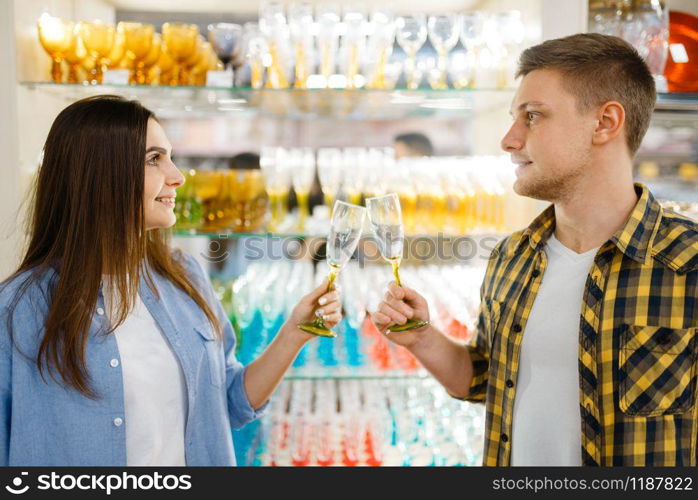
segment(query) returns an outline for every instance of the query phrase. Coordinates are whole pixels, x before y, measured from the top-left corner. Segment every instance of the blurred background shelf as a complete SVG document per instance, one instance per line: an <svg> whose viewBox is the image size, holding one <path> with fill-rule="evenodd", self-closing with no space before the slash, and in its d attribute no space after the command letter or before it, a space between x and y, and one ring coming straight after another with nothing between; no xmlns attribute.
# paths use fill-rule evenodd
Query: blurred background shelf
<svg viewBox="0 0 698 500"><path fill-rule="evenodd" d="M207 116L219 114L245 114L265 116L279 116L288 119L306 119L321 117L361 120L371 119L390 120L413 117L463 117L503 106L507 109L513 95L514 89L455 89L437 90L425 89L413 90L395 89L391 90L297 89L262 89L189 86L109 85L92 85L45 82L21 82L22 86L29 90L37 90L58 96L69 102L88 96L102 94L115 94L140 101L160 115L169 117L188 116Z"/></svg>

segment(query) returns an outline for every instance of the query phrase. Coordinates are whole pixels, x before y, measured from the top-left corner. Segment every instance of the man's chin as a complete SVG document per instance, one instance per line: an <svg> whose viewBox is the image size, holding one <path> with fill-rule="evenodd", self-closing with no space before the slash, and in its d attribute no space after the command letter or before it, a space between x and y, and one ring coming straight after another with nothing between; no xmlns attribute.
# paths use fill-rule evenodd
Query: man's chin
<svg viewBox="0 0 698 500"><path fill-rule="evenodd" d="M523 181L521 178L517 178L513 185L513 189L515 193L521 196L544 201L551 201L552 197L551 198L550 193L546 193L544 189L542 189L538 186L532 185L532 183Z"/></svg>

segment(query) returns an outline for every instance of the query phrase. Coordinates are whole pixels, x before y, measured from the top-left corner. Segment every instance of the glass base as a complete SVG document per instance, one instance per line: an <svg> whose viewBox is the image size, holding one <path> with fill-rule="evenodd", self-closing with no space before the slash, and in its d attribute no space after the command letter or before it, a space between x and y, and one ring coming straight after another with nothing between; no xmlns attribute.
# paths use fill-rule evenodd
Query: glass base
<svg viewBox="0 0 698 500"><path fill-rule="evenodd" d="M387 331L391 333L395 333L404 332L420 328L427 326L430 322L419 320L409 320L403 325L398 324L390 326Z"/></svg>
<svg viewBox="0 0 698 500"><path fill-rule="evenodd" d="M333 331L325 327L319 326L313 323L306 323L297 325L300 329L308 333L313 334L319 336L333 338L337 336L336 332Z"/></svg>

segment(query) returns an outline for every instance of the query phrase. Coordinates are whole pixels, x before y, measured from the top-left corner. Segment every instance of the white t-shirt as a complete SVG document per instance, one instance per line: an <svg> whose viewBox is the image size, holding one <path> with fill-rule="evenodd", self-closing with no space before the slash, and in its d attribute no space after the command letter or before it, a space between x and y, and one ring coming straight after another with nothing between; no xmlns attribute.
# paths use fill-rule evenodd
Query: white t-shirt
<svg viewBox="0 0 698 500"><path fill-rule="evenodd" d="M127 466L185 466L184 434L187 411L187 397L184 373L168 341L138 295L135 306L124 322L115 331L120 356L124 390ZM107 311L112 312L113 308L109 307L109 285L105 281L104 292Z"/></svg>
<svg viewBox="0 0 698 500"><path fill-rule="evenodd" d="M547 266L523 334L513 416L511 466L581 466L581 417L579 403L579 374L578 369L580 318L585 283L598 248L579 254L561 244L553 234L546 245Z"/></svg>

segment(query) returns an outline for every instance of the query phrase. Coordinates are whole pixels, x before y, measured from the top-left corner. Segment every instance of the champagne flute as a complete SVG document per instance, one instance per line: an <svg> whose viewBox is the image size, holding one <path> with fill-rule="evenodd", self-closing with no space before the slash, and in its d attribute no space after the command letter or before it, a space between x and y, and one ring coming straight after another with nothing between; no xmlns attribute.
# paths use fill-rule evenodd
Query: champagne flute
<svg viewBox="0 0 698 500"><path fill-rule="evenodd" d="M340 149L336 148L320 148L317 154L317 166L318 174L324 198L325 205L331 210L342 183L342 153Z"/></svg>
<svg viewBox="0 0 698 500"><path fill-rule="evenodd" d="M404 239L400 203L398 194L392 193L379 197L367 198L366 203L370 222L374 232L381 255L391 263L394 277L398 286L402 286L399 274L399 268L402 257ZM427 326L428 322L413 319L408 321L403 325L393 325L388 328L388 332L403 332Z"/></svg>
<svg viewBox="0 0 698 500"><path fill-rule="evenodd" d="M415 15L402 16L398 18L396 22L397 30L396 37L398 43L407 55L405 71L407 83L406 84L407 88L413 90L419 87L416 69L416 54L426 41L427 35L426 18L424 14L413 14Z"/></svg>
<svg viewBox="0 0 698 500"><path fill-rule="evenodd" d="M318 29L317 37L318 49L320 53L320 72L324 78L325 87L335 68L335 54L337 49L339 34L338 28L340 24L340 5L332 3L324 3L316 5L316 17Z"/></svg>
<svg viewBox="0 0 698 500"><path fill-rule="evenodd" d="M330 230L327 241L327 262L330 268L327 290L329 292L342 267L349 261L359 243L366 212L366 208L340 201L337 201L334 207ZM336 337L336 333L326 327L322 319L318 317L314 322L310 323L299 324L298 327L305 332L326 337Z"/></svg>
<svg viewBox="0 0 698 500"><path fill-rule="evenodd" d="M311 148L293 148L291 152L292 183L297 199L299 209L298 214L297 228L300 232L305 230L306 221L309 216L309 194L315 178L315 158Z"/></svg>
<svg viewBox="0 0 698 500"><path fill-rule="evenodd" d="M306 88L307 79L311 71L311 67L313 40L312 36L313 30L313 5L307 1L300 3L292 3L289 7L289 23L292 43L295 56L295 88Z"/></svg>
<svg viewBox="0 0 698 500"><path fill-rule="evenodd" d="M444 14L446 15L430 16L428 20L428 36L431 42L438 54L438 62L439 78L434 87L436 89L443 89L447 88L447 82L446 78L447 72L447 57L450 50L455 46L458 41L459 34L458 25L458 16L455 14Z"/></svg>

